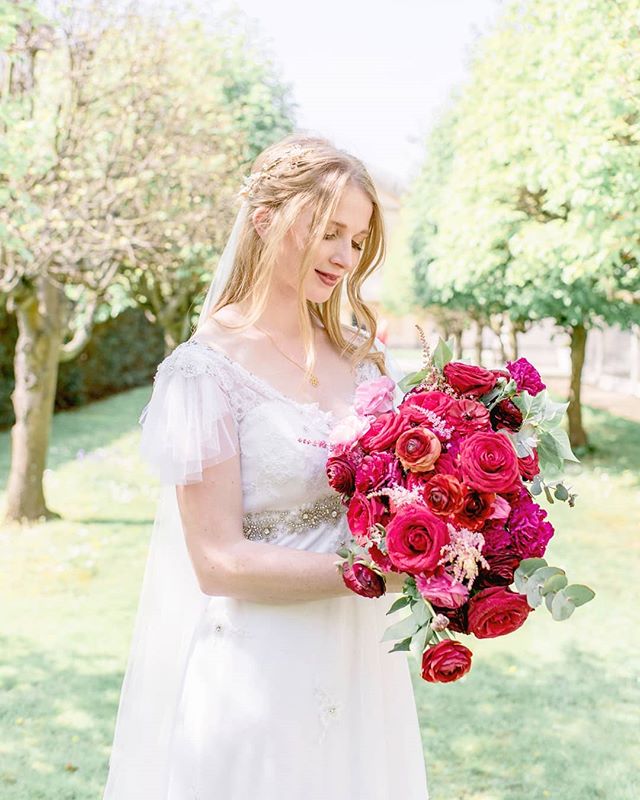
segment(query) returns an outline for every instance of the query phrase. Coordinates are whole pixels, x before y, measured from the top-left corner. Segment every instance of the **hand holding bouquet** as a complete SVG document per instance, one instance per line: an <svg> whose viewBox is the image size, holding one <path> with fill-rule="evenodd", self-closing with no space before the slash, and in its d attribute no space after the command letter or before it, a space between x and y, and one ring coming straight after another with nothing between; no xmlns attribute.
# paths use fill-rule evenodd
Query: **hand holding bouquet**
<svg viewBox="0 0 640 800"><path fill-rule="evenodd" d="M331 433L326 471L330 485L344 497L352 540L339 551L339 564L346 586L364 597L379 597L386 592L386 575L397 573L405 578L400 596L392 605L388 614L408 605L411 614L388 629L382 639L397 642L390 652L408 649L421 662L422 676L426 681L451 682L463 676L471 667L472 652L452 636L452 631L484 638L506 635L523 625L531 611L544 602L554 619L563 620L595 594L583 584L569 584L564 570L547 565L543 555L554 530L534 498L544 492L549 502L566 501L573 507L575 496L560 480L564 460L576 460L561 424L567 405L551 401L536 369L524 357L497 371L453 361L451 350L441 339L432 358L425 343L424 369L403 379L399 384L404 396L396 410L393 405L394 381L385 377L360 385L355 395L354 414L341 421Z"/></svg>

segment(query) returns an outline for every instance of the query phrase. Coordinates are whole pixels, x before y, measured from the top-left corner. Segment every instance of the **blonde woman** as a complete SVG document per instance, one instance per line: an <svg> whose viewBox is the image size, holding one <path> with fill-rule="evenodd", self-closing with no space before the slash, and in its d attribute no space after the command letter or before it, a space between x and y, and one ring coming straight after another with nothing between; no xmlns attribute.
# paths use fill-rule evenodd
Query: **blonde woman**
<svg viewBox="0 0 640 800"><path fill-rule="evenodd" d="M151 399L142 414L142 453L163 485L118 712L105 800L425 800L428 796L421 739L406 654L393 653L379 640L392 619L385 615L393 598L364 599L346 589L336 565L336 550L348 535L345 509L325 476L326 450L314 443L326 441L333 424L348 415L358 383L386 373L385 354L377 347L375 317L361 298L361 286L384 256L384 229L377 192L362 162L323 139L294 134L262 151L241 190L242 206L205 301L195 333L159 365ZM339 321L343 284L357 329ZM387 593L400 592L401 578L388 574Z"/></svg>

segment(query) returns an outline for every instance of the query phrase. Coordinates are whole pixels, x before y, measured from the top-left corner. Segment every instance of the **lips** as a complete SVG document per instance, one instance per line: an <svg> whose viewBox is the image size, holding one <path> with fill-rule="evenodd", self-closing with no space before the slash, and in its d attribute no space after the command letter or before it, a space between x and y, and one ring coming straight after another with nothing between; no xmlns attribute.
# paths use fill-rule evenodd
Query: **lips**
<svg viewBox="0 0 640 800"><path fill-rule="evenodd" d="M318 274L320 278L326 285L330 285L332 286L336 284L339 279L340 275L334 275L330 273L326 273L316 269L316 273Z"/></svg>

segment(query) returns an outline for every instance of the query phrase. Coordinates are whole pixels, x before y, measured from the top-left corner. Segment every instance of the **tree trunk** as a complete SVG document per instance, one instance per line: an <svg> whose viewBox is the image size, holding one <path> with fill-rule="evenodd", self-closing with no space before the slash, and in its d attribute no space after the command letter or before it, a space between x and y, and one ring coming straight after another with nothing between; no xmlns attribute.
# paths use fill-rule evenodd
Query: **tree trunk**
<svg viewBox="0 0 640 800"><path fill-rule="evenodd" d="M463 329L457 327L453 330L454 342L454 360L461 360L463 352L463 345L462 341L463 337Z"/></svg>
<svg viewBox="0 0 640 800"><path fill-rule="evenodd" d="M16 420L11 432L12 450L7 495L6 520L11 521L35 521L41 518L60 518L59 514L49 510L46 505L43 488L43 475L46 463L54 405L62 331L60 321L63 293L46 278L38 278L35 284L35 288L14 304L19 333L14 357L15 388L11 396Z"/></svg>
<svg viewBox="0 0 640 800"><path fill-rule="evenodd" d="M588 445L587 435L583 427L581 408L581 381L586 349L587 331L583 325L577 325L571 328L571 376L569 396L569 405L567 410L569 425L569 437L572 447L584 447Z"/></svg>
<svg viewBox="0 0 640 800"><path fill-rule="evenodd" d="M483 339L484 325L480 322L476 320L476 329L475 352L475 362L478 366L482 366Z"/></svg>

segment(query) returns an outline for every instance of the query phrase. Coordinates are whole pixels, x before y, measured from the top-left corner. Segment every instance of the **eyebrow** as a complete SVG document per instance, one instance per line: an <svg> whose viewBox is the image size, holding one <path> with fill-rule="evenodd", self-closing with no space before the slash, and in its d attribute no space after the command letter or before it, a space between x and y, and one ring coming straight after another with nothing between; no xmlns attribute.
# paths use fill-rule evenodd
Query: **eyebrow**
<svg viewBox="0 0 640 800"><path fill-rule="evenodd" d="M343 228L347 228L346 224L340 222L336 220L331 220L331 223L336 224L338 227ZM358 232L360 233L354 234L357 236L363 234L369 234L369 229Z"/></svg>

